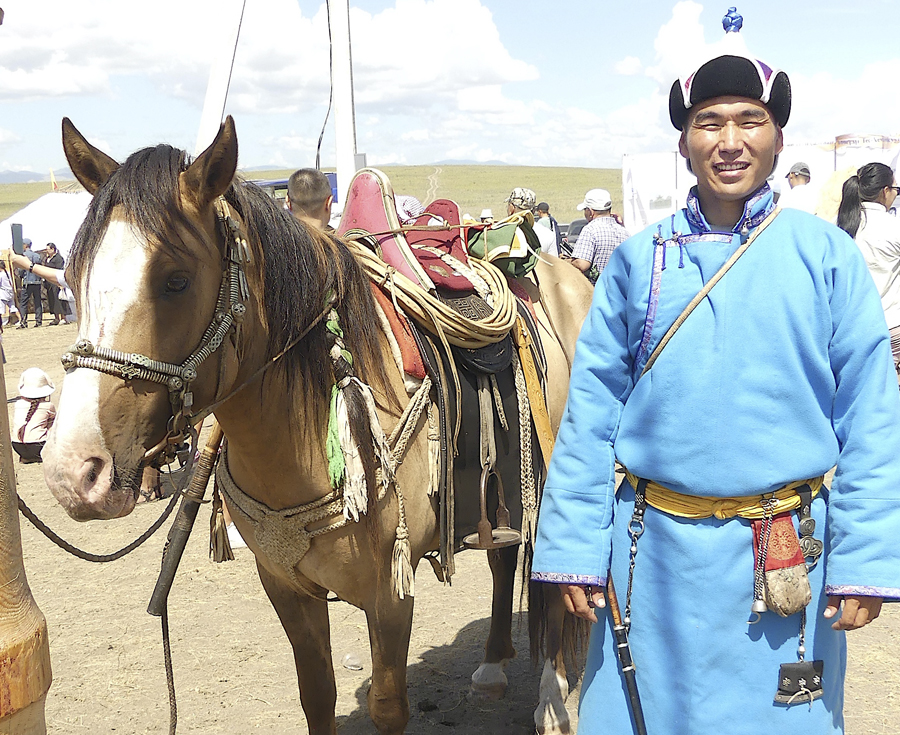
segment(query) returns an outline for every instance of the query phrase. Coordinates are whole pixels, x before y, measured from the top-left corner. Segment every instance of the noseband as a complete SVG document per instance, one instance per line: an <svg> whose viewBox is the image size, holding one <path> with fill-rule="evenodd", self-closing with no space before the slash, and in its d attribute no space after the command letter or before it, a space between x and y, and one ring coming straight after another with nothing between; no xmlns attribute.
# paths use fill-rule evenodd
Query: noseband
<svg viewBox="0 0 900 735"><path fill-rule="evenodd" d="M188 434L195 435L193 425L200 416L192 414L193 396L191 385L197 377L197 367L219 349L230 330L238 328L244 318L249 292L244 266L251 261L248 243L224 198L220 197L216 202L217 220L225 241L225 269L218 294L216 310L197 347L180 365L155 360L139 353L128 353L93 344L87 339L80 340L60 358L66 371L78 368L86 368L121 378L126 381L141 380L167 385L172 413L168 423L166 435L160 443L145 452L141 465L167 463L174 460L176 447L184 442Z"/></svg>

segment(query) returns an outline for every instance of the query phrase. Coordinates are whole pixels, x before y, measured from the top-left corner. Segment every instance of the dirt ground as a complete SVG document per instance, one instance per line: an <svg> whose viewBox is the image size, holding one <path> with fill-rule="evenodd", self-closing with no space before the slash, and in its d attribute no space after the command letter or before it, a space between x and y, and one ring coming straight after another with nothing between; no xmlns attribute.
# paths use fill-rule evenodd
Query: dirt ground
<svg viewBox="0 0 900 735"><path fill-rule="evenodd" d="M162 733L168 730L168 707L159 620L145 611L157 574L166 526L138 550L114 563L94 565L63 553L20 516L26 569L31 589L48 622L54 680L47 699L47 727L53 733ZM251 552L237 549L235 561L218 565L207 560L208 505L200 513L169 600L169 620L179 714L178 732L215 735L253 732L292 735L306 732L289 644L257 578ZM497 703L471 703L465 699L470 676L480 662L489 624L490 574L483 552L461 553L452 588L444 589L425 564L420 568L408 671L411 714L409 734L532 733L531 719L540 675L529 666L526 621L514 627L520 657L510 664L508 697ZM876 624L849 636L849 673L846 692L846 732L850 735L894 734L900 731L900 606L890 605ZM131 516L115 521L80 524L67 517L44 486L40 464L16 465L18 491L29 506L62 536L78 547L97 553L111 553L141 534L163 510L162 502L139 506ZM338 729L345 735L375 733L366 711L365 695L371 671L364 614L344 603L331 606L333 652L338 691ZM60 388L63 374L58 357L75 339L75 325L5 331L7 396L15 397L18 376L25 367L42 366ZM346 655L359 659L361 671L341 666ZM576 685L568 703L574 724L578 690Z"/></svg>

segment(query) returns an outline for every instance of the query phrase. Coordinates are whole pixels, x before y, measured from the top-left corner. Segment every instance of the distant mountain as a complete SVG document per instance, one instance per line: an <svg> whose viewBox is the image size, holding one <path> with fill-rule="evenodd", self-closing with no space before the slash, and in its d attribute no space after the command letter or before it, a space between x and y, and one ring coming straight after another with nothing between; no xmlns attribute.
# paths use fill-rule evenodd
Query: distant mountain
<svg viewBox="0 0 900 735"><path fill-rule="evenodd" d="M0 171L0 184L22 183L45 182L50 182L50 175L49 171L43 174L31 171ZM54 171L54 175L58 181L67 181L74 180L74 176L69 168L65 167Z"/></svg>
<svg viewBox="0 0 900 735"><path fill-rule="evenodd" d="M503 166L511 165L503 161L496 160L482 161L450 159L436 162L432 165L440 166L441 165L457 165L480 166L492 166L496 165Z"/></svg>

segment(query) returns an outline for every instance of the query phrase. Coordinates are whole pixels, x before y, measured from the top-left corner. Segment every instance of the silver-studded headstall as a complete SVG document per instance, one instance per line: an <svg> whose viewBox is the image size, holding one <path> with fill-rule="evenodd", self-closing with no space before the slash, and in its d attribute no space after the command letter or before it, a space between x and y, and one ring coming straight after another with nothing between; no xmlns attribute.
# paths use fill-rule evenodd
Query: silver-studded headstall
<svg viewBox="0 0 900 735"><path fill-rule="evenodd" d="M165 439L145 453L142 464L171 462L175 457L176 447L183 443L188 433L196 441L192 418L193 396L191 385L196 378L198 366L219 349L228 333L239 326L244 318L249 292L244 266L251 261L248 243L224 198L217 200L217 220L221 226L226 245L225 270L218 294L216 310L197 347L180 365L159 361L138 353L129 353L93 344L87 339L80 340L61 356L61 361L66 371L78 368L86 368L119 377L126 381L141 380L167 385L172 412Z"/></svg>

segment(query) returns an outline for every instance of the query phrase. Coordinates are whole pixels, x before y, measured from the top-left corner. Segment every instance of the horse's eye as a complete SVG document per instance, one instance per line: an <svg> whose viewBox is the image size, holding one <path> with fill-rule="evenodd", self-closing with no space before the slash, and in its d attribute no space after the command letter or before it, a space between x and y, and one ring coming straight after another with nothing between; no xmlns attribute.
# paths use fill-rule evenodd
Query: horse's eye
<svg viewBox="0 0 900 735"><path fill-rule="evenodd" d="M186 276L180 275L173 275L168 280L165 287L167 293L180 293L187 289L190 282Z"/></svg>

